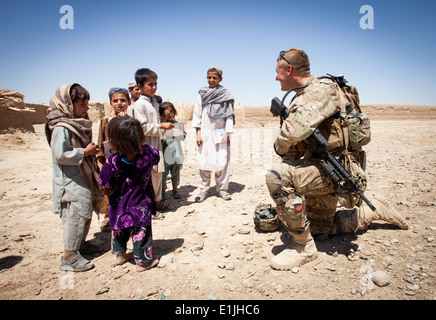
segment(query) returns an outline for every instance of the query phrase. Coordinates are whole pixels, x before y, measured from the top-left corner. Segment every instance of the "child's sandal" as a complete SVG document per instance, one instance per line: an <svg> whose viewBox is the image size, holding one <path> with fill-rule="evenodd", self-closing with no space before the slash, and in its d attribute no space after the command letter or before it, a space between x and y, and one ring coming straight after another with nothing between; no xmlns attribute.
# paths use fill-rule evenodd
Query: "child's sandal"
<svg viewBox="0 0 436 320"><path fill-rule="evenodd" d="M94 268L94 264L90 263L91 262L83 257L78 253L73 259L68 261L66 260L62 257L61 258L62 265L60 267L60 271L76 272L80 272L87 271L93 268Z"/></svg>

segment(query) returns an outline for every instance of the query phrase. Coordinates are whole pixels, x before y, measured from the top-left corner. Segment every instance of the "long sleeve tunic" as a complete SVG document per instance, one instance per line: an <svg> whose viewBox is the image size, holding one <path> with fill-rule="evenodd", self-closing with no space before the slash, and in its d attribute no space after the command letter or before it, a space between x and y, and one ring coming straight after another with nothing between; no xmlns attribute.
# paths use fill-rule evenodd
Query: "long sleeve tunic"
<svg viewBox="0 0 436 320"><path fill-rule="evenodd" d="M74 148L71 142L72 132L62 126L58 126L53 129L50 145L51 145L53 169L53 213L61 213L61 204L70 202L75 211L81 216L86 219L90 219L93 212L91 191L83 178L79 167L84 159L84 148Z"/></svg>
<svg viewBox="0 0 436 320"><path fill-rule="evenodd" d="M164 172L165 169L164 166L161 141L159 124L160 122L160 118L157 104L155 100L145 96L141 95L139 99L135 103L133 106L133 114L134 118L140 122L144 132L145 138L145 143L153 147L159 151L160 157L161 159L157 165L153 170L160 172Z"/></svg>
<svg viewBox="0 0 436 320"><path fill-rule="evenodd" d="M148 145L144 145L141 153L136 156L134 160L130 162L118 154L114 154L109 157L103 167L100 176L100 183L105 187L110 189L109 212L109 221L111 228L119 230L131 227L143 227L151 225L151 215L155 215L156 211L155 196L151 178L151 173L153 166L157 164L160 159L159 152L154 148Z"/></svg>
<svg viewBox="0 0 436 320"><path fill-rule="evenodd" d="M220 139L224 133L229 135L233 133L233 124L234 126L233 116L228 116L224 118L213 118L209 117L202 103L201 95L198 95L194 108L192 123L193 128L200 128L203 141L203 145L198 147L198 165L200 170L203 170L217 172L221 171L228 163L230 152L230 146L226 143L220 143Z"/></svg>

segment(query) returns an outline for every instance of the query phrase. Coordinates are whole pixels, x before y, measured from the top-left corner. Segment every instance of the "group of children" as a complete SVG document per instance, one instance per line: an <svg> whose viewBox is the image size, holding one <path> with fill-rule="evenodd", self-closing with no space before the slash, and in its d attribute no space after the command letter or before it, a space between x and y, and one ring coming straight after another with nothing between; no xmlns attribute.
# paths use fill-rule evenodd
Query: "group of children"
<svg viewBox="0 0 436 320"><path fill-rule="evenodd" d="M127 242L132 237L134 258L138 273L153 267L159 263L152 255L152 235L151 220L157 213L168 209L165 194L167 175L171 173L172 197L177 199L181 197L177 189L180 182L180 172L183 162L182 142L186 135L182 124L174 120L177 112L173 104L159 100L157 95L157 73L145 68L135 71L135 82L128 84L129 89L113 88L108 92L113 113L101 120L97 145L92 142L92 124L88 115L89 92L79 84L65 85L56 90L50 102L50 110L45 128L47 139L52 151L53 173L53 212L60 214L63 231L64 253L61 259L60 271L84 271L94 268L93 264L81 255L93 249L86 240L93 211L106 215L106 224L102 227L112 229L112 253L116 254L115 264L120 265L128 261ZM215 172L217 194L225 200L231 199L227 191L229 179L230 136L233 131L234 117L233 108L234 100L230 93L219 84L222 79L222 71L215 67L208 69L207 77L209 86L201 89L194 108L193 125L197 131L197 139L200 175L200 192L195 201L202 202L206 197L210 186L211 172Z"/></svg>

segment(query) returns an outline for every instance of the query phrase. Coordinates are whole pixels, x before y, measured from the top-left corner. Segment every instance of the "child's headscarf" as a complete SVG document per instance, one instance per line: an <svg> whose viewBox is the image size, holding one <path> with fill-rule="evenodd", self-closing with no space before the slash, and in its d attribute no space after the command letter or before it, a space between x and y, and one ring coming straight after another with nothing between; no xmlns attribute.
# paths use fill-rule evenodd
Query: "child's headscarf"
<svg viewBox="0 0 436 320"><path fill-rule="evenodd" d="M85 118L75 118L74 116L73 103L70 94L70 90L73 84L68 85L64 85L58 88L53 95L50 101L50 106L45 129L47 140L50 145L51 139L51 133L55 126L63 126L67 128L75 134L81 140L83 149L92 141L92 122L90 121L88 116Z"/></svg>

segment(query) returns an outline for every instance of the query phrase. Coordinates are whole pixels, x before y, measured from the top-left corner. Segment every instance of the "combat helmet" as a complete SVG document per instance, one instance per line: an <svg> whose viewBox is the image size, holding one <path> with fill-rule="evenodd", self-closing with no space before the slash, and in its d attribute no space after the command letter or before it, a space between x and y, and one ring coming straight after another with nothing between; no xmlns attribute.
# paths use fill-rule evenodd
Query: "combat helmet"
<svg viewBox="0 0 436 320"><path fill-rule="evenodd" d="M276 209L272 208L271 204L267 204L261 203L256 206L254 214L254 220L255 226L259 229L263 231L273 231L277 230L280 226L281 222L277 216Z"/></svg>

